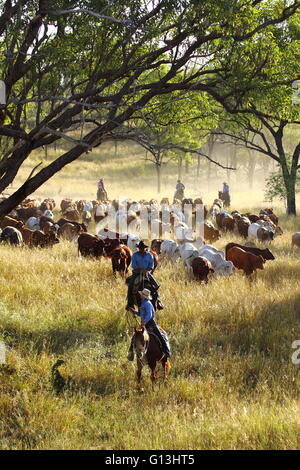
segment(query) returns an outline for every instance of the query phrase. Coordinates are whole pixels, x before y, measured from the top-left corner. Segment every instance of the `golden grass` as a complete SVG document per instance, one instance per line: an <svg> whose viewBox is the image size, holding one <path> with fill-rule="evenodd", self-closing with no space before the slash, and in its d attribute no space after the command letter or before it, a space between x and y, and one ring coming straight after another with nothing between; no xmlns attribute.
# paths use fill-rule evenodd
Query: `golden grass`
<svg viewBox="0 0 300 470"><path fill-rule="evenodd" d="M169 332L173 355L171 359L172 368L166 384L159 381L156 390L152 393L148 369L144 368L144 394L136 391L135 364L128 362L126 357L133 320L124 313L126 286L121 278L114 279L109 259L98 261L78 258L76 243L62 242L52 249L44 250L0 246L0 336L7 345L7 369L0 369L0 449L292 449L299 448L299 406L300 368L291 361L293 340L300 339L299 315L300 309L300 250L291 249L291 232L300 230L299 218L289 219L281 213L280 224L286 232L271 245L277 260L268 262L251 283L239 272L228 278L217 278L205 286L190 278L181 265L176 266L164 261L157 272L165 309L157 314L158 322ZM60 369L63 376L72 378L69 386L61 395L56 395L50 382L51 368L59 357L67 361ZM89 181L84 175L84 185L79 186L77 175L71 172L68 179L71 190L84 193ZM245 193L234 207L255 209L252 195ZM240 239L235 235L221 238L215 246L223 249L227 242ZM135 197L144 197L140 187L131 187ZM48 195L60 200L60 195L53 192Z"/></svg>
<svg viewBox="0 0 300 470"><path fill-rule="evenodd" d="M171 374L166 385L161 384L152 393L148 370L144 369L144 395L136 392L135 365L126 361L130 328L124 310L126 287L122 279L114 280L109 260L96 261L78 258L75 244L64 242L50 250L33 250L0 246L1 332L8 346L7 361L14 373L1 372L0 411L1 449L201 449L284 449L299 448L299 367L291 363L292 341L300 339L299 316L300 307L299 266L299 251L289 248L290 232L277 239L272 247L277 259L268 263L251 284L239 273L227 279L216 279L208 285L201 285L189 278L182 266L163 263L157 273L166 309L157 314L159 322L170 334L173 351ZM72 386L57 397L50 384L50 368L60 356L67 361L61 368L62 375L72 377ZM222 248L230 238L226 236L216 244Z"/></svg>

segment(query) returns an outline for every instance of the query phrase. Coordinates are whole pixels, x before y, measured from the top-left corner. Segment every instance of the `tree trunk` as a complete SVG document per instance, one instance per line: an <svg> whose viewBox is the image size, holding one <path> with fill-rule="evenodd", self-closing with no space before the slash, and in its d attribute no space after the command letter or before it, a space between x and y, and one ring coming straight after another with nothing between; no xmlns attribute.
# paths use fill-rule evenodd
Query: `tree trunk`
<svg viewBox="0 0 300 470"><path fill-rule="evenodd" d="M160 164L156 164L157 180L157 189L159 195L161 192L161 168Z"/></svg>
<svg viewBox="0 0 300 470"><path fill-rule="evenodd" d="M181 179L182 175L182 157L178 157L178 179Z"/></svg>
<svg viewBox="0 0 300 470"><path fill-rule="evenodd" d="M211 163L212 162L208 161L208 166L207 181L207 187L208 191L210 190L211 178Z"/></svg>
<svg viewBox="0 0 300 470"><path fill-rule="evenodd" d="M283 176L287 195L286 199L287 215L291 215L296 216L296 192L295 188L296 184L296 175L292 174L286 175L285 173L284 176Z"/></svg>
<svg viewBox="0 0 300 470"><path fill-rule="evenodd" d="M189 172L189 163L186 159L185 164L185 174L188 174Z"/></svg>
<svg viewBox="0 0 300 470"><path fill-rule="evenodd" d="M212 157L215 141L215 137L212 135L210 135L210 136L207 143L208 149L208 155L211 159ZM211 161L209 161L208 164L208 172L207 179L208 187L208 191L210 190L211 170Z"/></svg>
<svg viewBox="0 0 300 470"><path fill-rule="evenodd" d="M200 155L198 155L197 160L197 179L199 178L200 174Z"/></svg>
<svg viewBox="0 0 300 470"><path fill-rule="evenodd" d="M249 188L252 189L253 187L253 182L255 169L256 163L256 156L252 150L251 149L249 153L248 172L248 176Z"/></svg>

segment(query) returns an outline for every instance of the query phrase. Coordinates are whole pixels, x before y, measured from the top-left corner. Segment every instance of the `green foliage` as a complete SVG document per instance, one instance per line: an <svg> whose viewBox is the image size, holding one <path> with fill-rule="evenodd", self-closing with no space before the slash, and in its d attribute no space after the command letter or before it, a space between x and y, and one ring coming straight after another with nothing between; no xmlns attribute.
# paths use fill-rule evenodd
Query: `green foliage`
<svg viewBox="0 0 300 470"><path fill-rule="evenodd" d="M280 170L272 173L266 180L265 201L272 202L277 199L282 201L286 201L287 197L287 191L281 171ZM300 175L297 175L295 190L297 194L300 190Z"/></svg>

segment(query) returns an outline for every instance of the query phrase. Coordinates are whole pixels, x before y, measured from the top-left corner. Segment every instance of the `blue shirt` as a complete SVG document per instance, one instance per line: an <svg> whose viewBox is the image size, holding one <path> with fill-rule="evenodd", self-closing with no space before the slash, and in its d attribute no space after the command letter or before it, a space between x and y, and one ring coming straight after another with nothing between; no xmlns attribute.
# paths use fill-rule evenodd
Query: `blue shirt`
<svg viewBox="0 0 300 470"><path fill-rule="evenodd" d="M228 185L224 185L223 188L223 193L228 192L229 192L229 186Z"/></svg>
<svg viewBox="0 0 300 470"><path fill-rule="evenodd" d="M142 270L151 269L151 271L154 267L154 261L153 257L150 252L146 251L144 256L138 251L133 254L132 259L132 267L134 272L137 272L137 269L144 269Z"/></svg>
<svg viewBox="0 0 300 470"><path fill-rule="evenodd" d="M149 320L154 319L155 315L155 311L153 306L150 300L144 299L143 299L139 308L139 311L134 313L137 315L139 315L144 323L147 323Z"/></svg>

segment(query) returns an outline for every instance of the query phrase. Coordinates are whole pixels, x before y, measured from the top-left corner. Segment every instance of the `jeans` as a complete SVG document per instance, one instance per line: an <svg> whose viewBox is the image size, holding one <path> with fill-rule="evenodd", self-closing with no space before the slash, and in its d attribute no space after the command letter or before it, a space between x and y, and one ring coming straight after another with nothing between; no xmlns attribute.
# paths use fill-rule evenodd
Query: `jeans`
<svg viewBox="0 0 300 470"><path fill-rule="evenodd" d="M133 273L129 278L127 278L128 285L127 302L127 307L131 307L133 308L135 304L134 300L133 289L134 282L136 278L140 275L140 273L134 272ZM159 284L156 280L153 275L148 272L146 276L151 284L151 285L155 290L159 288Z"/></svg>
<svg viewBox="0 0 300 470"><path fill-rule="evenodd" d="M166 340L165 338L162 334L155 320L151 318L145 325L146 328L148 332L153 332L159 339L161 343L163 352L169 356L171 355L171 351L169 345ZM134 344L133 343L134 335L131 340L131 345L130 343L129 351L133 351Z"/></svg>

